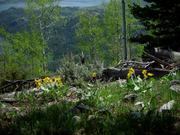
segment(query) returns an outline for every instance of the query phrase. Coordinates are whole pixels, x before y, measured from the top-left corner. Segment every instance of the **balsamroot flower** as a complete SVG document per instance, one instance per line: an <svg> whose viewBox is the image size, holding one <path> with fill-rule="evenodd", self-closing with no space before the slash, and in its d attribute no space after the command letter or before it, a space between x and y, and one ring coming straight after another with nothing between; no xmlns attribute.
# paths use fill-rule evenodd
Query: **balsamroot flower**
<svg viewBox="0 0 180 135"><path fill-rule="evenodd" d="M35 84L37 88L40 88L42 85L42 80L40 79L35 79Z"/></svg>
<svg viewBox="0 0 180 135"><path fill-rule="evenodd" d="M60 87L64 86L63 85L62 78L61 77L57 77L53 79L56 85L58 85Z"/></svg>
<svg viewBox="0 0 180 135"><path fill-rule="evenodd" d="M44 85L45 84L52 83L53 82L51 78L47 77L46 76L43 80Z"/></svg>
<svg viewBox="0 0 180 135"><path fill-rule="evenodd" d="M148 71L147 70L143 70L142 73L145 79L148 79L146 78L151 77L155 75L152 73L148 73Z"/></svg>
<svg viewBox="0 0 180 135"><path fill-rule="evenodd" d="M60 77L56 77L52 78L48 77L43 78L45 79L35 79L35 84L37 88L40 88L41 86L46 87L52 87L56 86L61 87L63 86L62 78Z"/></svg>
<svg viewBox="0 0 180 135"><path fill-rule="evenodd" d="M135 75L135 70L132 68L130 68L128 72L127 76L128 80L134 73Z"/></svg>

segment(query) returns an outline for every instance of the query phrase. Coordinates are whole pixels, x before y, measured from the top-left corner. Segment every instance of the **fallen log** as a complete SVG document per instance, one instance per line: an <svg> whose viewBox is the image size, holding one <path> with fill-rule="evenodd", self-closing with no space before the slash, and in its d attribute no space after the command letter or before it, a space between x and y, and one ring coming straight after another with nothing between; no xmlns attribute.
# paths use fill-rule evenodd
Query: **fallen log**
<svg viewBox="0 0 180 135"><path fill-rule="evenodd" d="M176 51L168 50L159 48L155 48L155 56L161 59L167 59L169 61L174 63L175 62L179 62L180 60L180 52Z"/></svg>
<svg viewBox="0 0 180 135"><path fill-rule="evenodd" d="M158 58L159 57L156 57L146 52L143 53L152 59L157 63L161 65L163 65L167 67L170 67L171 69L171 65L167 62Z"/></svg>
<svg viewBox="0 0 180 135"><path fill-rule="evenodd" d="M34 80L14 80L12 81L10 80L5 81L7 82L7 85L0 87L0 93L6 93L14 91L21 91L22 89L27 87L28 88L29 88L34 85Z"/></svg>
<svg viewBox="0 0 180 135"><path fill-rule="evenodd" d="M106 68L108 69L104 69L102 73L102 80L105 81L112 81L122 79L127 79L127 75L129 71L129 68L117 69L119 68ZM144 76L142 72L143 70L147 70L148 73L152 73L153 75L153 77L161 77L171 72L169 71L171 70L159 69L161 68L146 69L136 68L134 70L135 72L135 76L141 76L139 77L144 78Z"/></svg>
<svg viewBox="0 0 180 135"><path fill-rule="evenodd" d="M157 64L162 66L160 67L167 69L180 68L180 52L170 51L159 49L161 50L154 53L156 54L152 55L146 52L143 53L150 58L151 58L151 60L155 61L155 65L157 66Z"/></svg>
<svg viewBox="0 0 180 135"><path fill-rule="evenodd" d="M156 62L154 61L146 62L132 61L125 61L127 62L122 62L115 66L115 68L119 68L117 67L124 68L129 68L131 67L136 68L134 67L139 68L146 68L146 69L150 67L152 66L150 65L152 65Z"/></svg>
<svg viewBox="0 0 180 135"><path fill-rule="evenodd" d="M15 98L2 98L1 100L0 98L0 102L5 103L7 103L12 104L18 102Z"/></svg>

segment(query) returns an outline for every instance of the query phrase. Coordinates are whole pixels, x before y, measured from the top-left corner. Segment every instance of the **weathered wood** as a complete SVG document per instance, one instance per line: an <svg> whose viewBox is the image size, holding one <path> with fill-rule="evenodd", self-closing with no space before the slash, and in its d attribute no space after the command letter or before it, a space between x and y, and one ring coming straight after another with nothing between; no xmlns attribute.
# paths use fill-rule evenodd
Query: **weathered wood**
<svg viewBox="0 0 180 135"><path fill-rule="evenodd" d="M9 83L8 84L4 86L0 87L0 91L1 93L5 93L15 91L21 91L22 89L23 88L27 86L25 85L32 86L34 84L34 80L11 80L13 81L9 80L7 80L5 81Z"/></svg>
<svg viewBox="0 0 180 135"><path fill-rule="evenodd" d="M115 68L121 67L119 68L127 68L131 67L136 68L145 68L152 67L150 66L156 62L154 61L146 62L132 61L125 61L127 62L123 62L119 63L116 67L115 65Z"/></svg>
<svg viewBox="0 0 180 135"><path fill-rule="evenodd" d="M172 51L172 57L175 62L180 63L180 52L178 52Z"/></svg>
<svg viewBox="0 0 180 135"><path fill-rule="evenodd" d="M144 51L145 56L146 55L158 63L163 65L166 66L171 67L170 63L166 62L163 60L159 59L159 58L152 55Z"/></svg>
<svg viewBox="0 0 180 135"><path fill-rule="evenodd" d="M168 50L163 49L159 48L155 48L155 53L156 57L164 59L164 58L169 60L171 62L179 62L180 60L180 52Z"/></svg>
<svg viewBox="0 0 180 135"><path fill-rule="evenodd" d="M14 98L2 98L1 100L0 98L0 102L12 104L17 102L18 101Z"/></svg>
<svg viewBox="0 0 180 135"><path fill-rule="evenodd" d="M106 81L111 80L126 79L127 78L128 70L129 69L125 69L111 68L106 68L108 69L104 69L102 73L102 79Z"/></svg>
<svg viewBox="0 0 180 135"><path fill-rule="evenodd" d="M106 68L108 69L104 69L102 73L102 79L105 81L112 81L122 79L127 79L127 75L129 71L129 68L117 69L119 68ZM155 75L152 77L161 77L171 72L170 71L170 70L161 69L157 68L152 68L154 69L146 69L148 73L151 73ZM141 76L139 77L144 78L144 76L142 72L145 69L141 68L143 69L138 68L137 70L137 68L133 70L135 70L135 76Z"/></svg>

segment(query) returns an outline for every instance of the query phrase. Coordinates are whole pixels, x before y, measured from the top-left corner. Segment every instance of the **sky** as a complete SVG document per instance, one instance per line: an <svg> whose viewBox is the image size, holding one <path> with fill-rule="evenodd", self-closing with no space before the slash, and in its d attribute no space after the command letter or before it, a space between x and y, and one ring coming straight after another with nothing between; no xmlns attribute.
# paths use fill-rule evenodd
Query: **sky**
<svg viewBox="0 0 180 135"><path fill-rule="evenodd" d="M64 7L87 7L96 6L101 4L105 2L107 2L110 0L62 0L60 3L61 6ZM15 1L17 2L13 2L9 0L11 2L2 3L6 1L7 0L0 0L0 11L6 10L11 7L21 8L24 7L24 3L23 0L20 0L18 3L18 0Z"/></svg>

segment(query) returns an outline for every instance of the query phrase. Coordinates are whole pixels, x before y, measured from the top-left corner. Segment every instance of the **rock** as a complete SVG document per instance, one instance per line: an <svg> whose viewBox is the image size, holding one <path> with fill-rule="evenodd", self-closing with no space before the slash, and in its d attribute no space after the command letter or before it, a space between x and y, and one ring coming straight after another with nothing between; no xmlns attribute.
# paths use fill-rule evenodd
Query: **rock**
<svg viewBox="0 0 180 135"><path fill-rule="evenodd" d="M180 133L180 122L176 122L174 125L174 130Z"/></svg>
<svg viewBox="0 0 180 135"><path fill-rule="evenodd" d="M159 112L168 111L169 111L174 107L172 106L176 103L174 102L176 101L172 100L162 106L160 107Z"/></svg>
<svg viewBox="0 0 180 135"><path fill-rule="evenodd" d="M117 80L117 83L121 85L128 83L127 82L127 80L125 79L121 79Z"/></svg>
<svg viewBox="0 0 180 135"><path fill-rule="evenodd" d="M77 90L77 88L75 87L71 87L69 90L69 91L74 92L78 91Z"/></svg>
<svg viewBox="0 0 180 135"><path fill-rule="evenodd" d="M2 98L0 101L0 102L11 103L9 104L13 103L16 103L18 101L14 98Z"/></svg>
<svg viewBox="0 0 180 135"><path fill-rule="evenodd" d="M17 92L10 92L12 93L7 93L0 95L0 99L5 98L14 98L15 97L15 93Z"/></svg>
<svg viewBox="0 0 180 135"><path fill-rule="evenodd" d="M172 85L170 88L171 90L176 92L179 93L180 91L180 85Z"/></svg>
<svg viewBox="0 0 180 135"><path fill-rule="evenodd" d="M177 92L177 93L180 92L180 80L174 80L170 82L171 86L170 87L171 90Z"/></svg>
<svg viewBox="0 0 180 135"><path fill-rule="evenodd" d="M70 109L70 112L74 114L84 113L92 111L92 108L88 106L83 104L82 102L81 104L77 104L77 105Z"/></svg>
<svg viewBox="0 0 180 135"><path fill-rule="evenodd" d="M81 122L81 117L76 115L74 116L72 117L74 118L72 118L75 124L77 124Z"/></svg>
<svg viewBox="0 0 180 135"><path fill-rule="evenodd" d="M0 111L0 113L4 114L5 113L15 112L19 112L20 110L20 108L16 107L4 107L6 108L1 108Z"/></svg>
<svg viewBox="0 0 180 135"><path fill-rule="evenodd" d="M144 102L136 102L134 105L138 107L140 110L144 108L145 107Z"/></svg>
<svg viewBox="0 0 180 135"><path fill-rule="evenodd" d="M83 104L83 103L80 104L75 107L81 111L79 112L85 112L92 111L92 108L88 106Z"/></svg>
<svg viewBox="0 0 180 135"><path fill-rule="evenodd" d="M138 95L136 94L128 94L127 96L126 94L123 100L126 102L133 102L137 99Z"/></svg>
<svg viewBox="0 0 180 135"><path fill-rule="evenodd" d="M66 96L66 100L69 102L78 102L79 101L78 96L78 89L75 87L71 87L73 88L70 88Z"/></svg>
<svg viewBox="0 0 180 135"><path fill-rule="evenodd" d="M174 85L179 84L180 86L180 80L173 80L169 83L172 85Z"/></svg>
<svg viewBox="0 0 180 135"><path fill-rule="evenodd" d="M97 117L94 115L89 115L87 120L89 121L92 120L93 120Z"/></svg>

